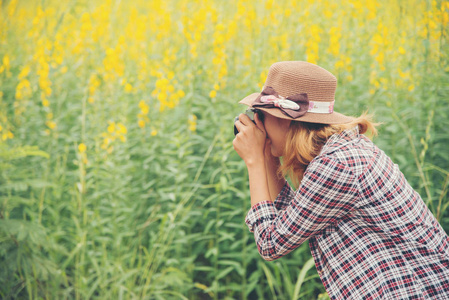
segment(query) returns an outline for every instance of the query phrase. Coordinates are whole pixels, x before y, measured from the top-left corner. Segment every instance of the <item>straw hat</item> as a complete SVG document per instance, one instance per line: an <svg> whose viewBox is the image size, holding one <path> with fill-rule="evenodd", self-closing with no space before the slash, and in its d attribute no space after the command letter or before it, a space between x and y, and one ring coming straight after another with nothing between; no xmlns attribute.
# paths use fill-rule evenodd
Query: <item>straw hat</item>
<svg viewBox="0 0 449 300"><path fill-rule="evenodd" d="M276 117L286 119L303 122L327 124L341 124L350 122L354 119L334 111L335 95L337 80L333 74L323 68L311 63L303 61L285 61L274 63L270 68L262 92L250 94L239 102L240 103L262 110Z"/></svg>

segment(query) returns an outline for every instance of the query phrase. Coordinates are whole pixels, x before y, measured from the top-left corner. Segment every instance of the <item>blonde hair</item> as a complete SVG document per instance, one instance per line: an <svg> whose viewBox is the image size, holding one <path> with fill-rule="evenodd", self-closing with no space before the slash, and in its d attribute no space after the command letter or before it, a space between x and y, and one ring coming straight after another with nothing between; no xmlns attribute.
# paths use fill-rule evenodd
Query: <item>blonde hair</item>
<svg viewBox="0 0 449 300"><path fill-rule="evenodd" d="M297 188L300 184L305 170L310 162L320 153L322 147L331 135L340 133L345 130L358 126L360 135L369 132L370 137L377 136L377 131L376 127L381 123L374 123L372 115L365 112L360 116L349 123L343 124L333 125L292 121L287 133L286 144L284 150L283 162L278 171L278 173L284 176L288 175Z"/></svg>

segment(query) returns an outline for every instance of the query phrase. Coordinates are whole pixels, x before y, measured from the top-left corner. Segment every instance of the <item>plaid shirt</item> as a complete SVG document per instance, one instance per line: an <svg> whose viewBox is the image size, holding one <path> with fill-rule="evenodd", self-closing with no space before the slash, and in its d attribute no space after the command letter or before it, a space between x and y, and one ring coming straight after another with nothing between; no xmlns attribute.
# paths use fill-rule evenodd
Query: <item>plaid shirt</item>
<svg viewBox="0 0 449 300"><path fill-rule="evenodd" d="M449 299L449 237L428 209L418 193L410 186L399 169L384 152L377 147L355 128L332 135L322 149L320 154L311 161L305 172L299 189L295 191L286 183L275 201L263 201L256 204L248 211L245 221L254 236L260 254L265 260L273 261L289 253L308 239L318 273L331 299Z"/></svg>

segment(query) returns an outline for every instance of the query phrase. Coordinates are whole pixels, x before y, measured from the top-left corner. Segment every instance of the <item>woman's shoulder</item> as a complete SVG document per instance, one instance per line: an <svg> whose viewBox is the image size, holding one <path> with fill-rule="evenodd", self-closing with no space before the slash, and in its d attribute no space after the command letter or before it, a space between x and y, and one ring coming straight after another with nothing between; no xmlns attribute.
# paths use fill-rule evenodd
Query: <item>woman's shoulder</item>
<svg viewBox="0 0 449 300"><path fill-rule="evenodd" d="M315 159L319 160L324 157L328 159L336 161L341 164L353 169L355 173L358 173L378 155L381 150L367 137L359 132L358 126L354 127L333 135L327 140L320 153Z"/></svg>

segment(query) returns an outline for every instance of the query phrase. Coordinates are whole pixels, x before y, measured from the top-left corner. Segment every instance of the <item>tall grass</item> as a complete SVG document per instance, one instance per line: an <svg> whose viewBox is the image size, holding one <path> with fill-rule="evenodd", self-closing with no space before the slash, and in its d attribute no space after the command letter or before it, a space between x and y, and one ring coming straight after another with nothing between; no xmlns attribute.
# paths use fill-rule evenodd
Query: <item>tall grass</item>
<svg viewBox="0 0 449 300"><path fill-rule="evenodd" d="M449 233L449 108L447 27L449 8L448 1L348 1L344 3L333 1L217 1L198 2L182 1L137 1L130 4L119 1L41 1L37 3L22 1L1 1L0 29L0 298L8 299L327 299L306 243L280 260L268 262L261 259L244 219L250 205L246 167L232 148L234 116L244 110L237 102L249 93L260 90L270 63L282 60L307 60L323 66L338 76L337 111L356 116L368 108L383 125L375 142L397 163L409 182L419 193L445 230Z"/></svg>

